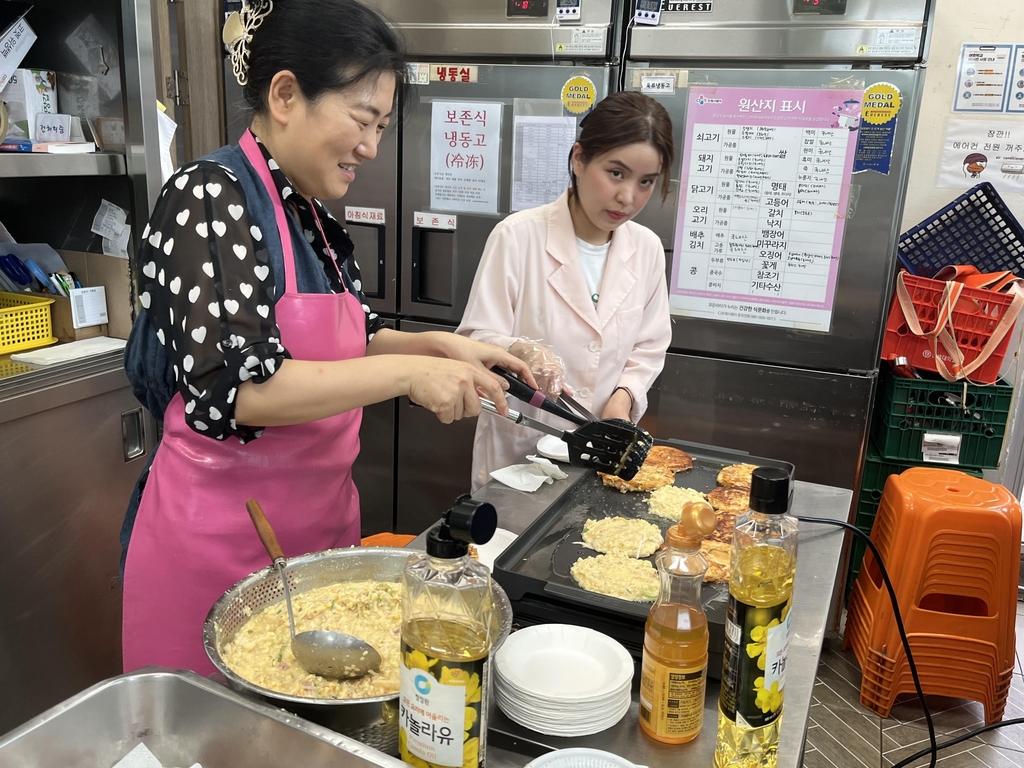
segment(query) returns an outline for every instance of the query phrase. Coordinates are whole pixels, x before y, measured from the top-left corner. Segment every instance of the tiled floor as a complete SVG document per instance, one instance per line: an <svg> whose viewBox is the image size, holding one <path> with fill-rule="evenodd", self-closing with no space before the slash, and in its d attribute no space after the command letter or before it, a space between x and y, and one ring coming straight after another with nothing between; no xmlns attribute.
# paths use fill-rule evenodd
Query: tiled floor
<svg viewBox="0 0 1024 768"><path fill-rule="evenodd" d="M828 638L822 653L811 710L803 766L807 768L886 768L928 746L927 728L915 694L900 696L888 719L882 719L859 704L860 673L852 652L843 652L841 638ZM939 764L945 768L1006 768L1024 766L1024 725L1014 725L992 731L940 752ZM939 743L984 725L983 709L978 703L941 697L928 697ZM1024 655L1024 603L1018 603L1017 618L1018 665L1003 719L1024 718L1024 669L1019 662ZM912 766L928 766L928 758L922 758Z"/></svg>

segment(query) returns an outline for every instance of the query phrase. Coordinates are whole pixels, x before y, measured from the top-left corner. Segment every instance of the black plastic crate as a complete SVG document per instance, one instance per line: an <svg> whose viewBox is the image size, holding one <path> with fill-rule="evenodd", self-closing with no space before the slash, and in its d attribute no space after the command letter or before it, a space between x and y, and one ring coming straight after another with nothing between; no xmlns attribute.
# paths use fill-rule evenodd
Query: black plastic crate
<svg viewBox="0 0 1024 768"><path fill-rule="evenodd" d="M953 468L997 468L1012 400L1013 387L1001 381L991 385L966 384L966 395L963 382L947 382L937 375L923 374L929 378L909 379L897 377L883 366L874 415L873 440L882 458L912 465L924 463L922 449L925 432L960 434L962 438L959 461Z"/></svg>
<svg viewBox="0 0 1024 768"><path fill-rule="evenodd" d="M898 255L904 267L913 274L930 278L945 265L973 265L983 273L1008 271L1024 277L1024 229L1004 203L991 183L984 182L969 190L947 206L900 236L898 244Z"/></svg>

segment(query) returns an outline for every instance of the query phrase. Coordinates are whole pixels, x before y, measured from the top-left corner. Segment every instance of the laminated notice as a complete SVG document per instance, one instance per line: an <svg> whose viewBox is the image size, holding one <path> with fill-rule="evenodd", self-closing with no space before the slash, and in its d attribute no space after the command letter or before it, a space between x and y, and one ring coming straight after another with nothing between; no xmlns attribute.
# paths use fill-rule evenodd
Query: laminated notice
<svg viewBox="0 0 1024 768"><path fill-rule="evenodd" d="M962 434L926 432L923 437L922 448L922 454L924 462L958 465L962 440Z"/></svg>

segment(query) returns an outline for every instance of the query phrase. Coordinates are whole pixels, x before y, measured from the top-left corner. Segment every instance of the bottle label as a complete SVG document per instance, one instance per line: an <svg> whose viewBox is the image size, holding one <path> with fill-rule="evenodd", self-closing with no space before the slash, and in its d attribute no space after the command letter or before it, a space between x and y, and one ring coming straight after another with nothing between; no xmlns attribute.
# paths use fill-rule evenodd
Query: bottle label
<svg viewBox="0 0 1024 768"><path fill-rule="evenodd" d="M726 625L720 709L725 716L741 727L754 728L768 725L781 717L790 624L790 601L767 609L742 602L730 595Z"/></svg>
<svg viewBox="0 0 1024 768"><path fill-rule="evenodd" d="M403 761L418 768L441 766L448 768L482 768L484 763L486 728L485 722L486 714L487 658L466 662L458 662L435 658L413 648L403 640L401 658L399 704L399 741L400 755Z"/></svg>
<svg viewBox="0 0 1024 768"><path fill-rule="evenodd" d="M656 736L671 738L687 737L700 731L703 719L706 676L706 664L700 668L682 669L663 664L653 658L645 651L643 655L640 695L640 716L643 722Z"/></svg>

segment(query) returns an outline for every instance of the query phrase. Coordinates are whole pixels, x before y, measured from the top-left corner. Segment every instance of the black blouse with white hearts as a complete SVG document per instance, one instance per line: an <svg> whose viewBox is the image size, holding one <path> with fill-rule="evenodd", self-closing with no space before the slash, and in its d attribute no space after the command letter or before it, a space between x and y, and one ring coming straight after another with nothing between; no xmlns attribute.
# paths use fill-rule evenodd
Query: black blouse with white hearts
<svg viewBox="0 0 1024 768"><path fill-rule="evenodd" d="M233 415L238 386L244 381L265 382L290 355L281 342L275 318L275 284L262 234L249 218L243 188L230 170L214 161L201 161L174 174L169 181L144 232L139 258L142 269L140 300L173 365L176 385L184 400L187 424L195 431L221 441L232 435L243 443L260 436L261 428L236 424ZM354 292L365 310L367 342L383 325L383 321L367 307L349 235L317 199L311 205L293 187L264 146L259 144L281 198L295 209L305 236L320 260L333 293ZM345 279L339 279L335 259Z"/></svg>

